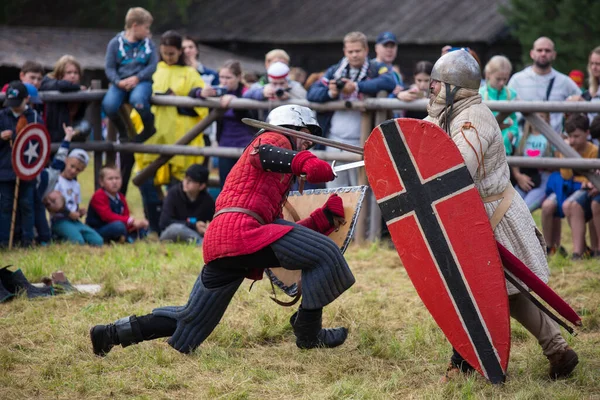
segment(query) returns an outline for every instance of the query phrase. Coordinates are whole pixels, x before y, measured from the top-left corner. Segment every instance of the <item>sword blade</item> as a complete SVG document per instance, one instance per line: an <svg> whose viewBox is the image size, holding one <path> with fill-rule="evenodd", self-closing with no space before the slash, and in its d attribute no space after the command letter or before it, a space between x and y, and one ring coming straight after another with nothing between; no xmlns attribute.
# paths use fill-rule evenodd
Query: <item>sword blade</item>
<svg viewBox="0 0 600 400"><path fill-rule="evenodd" d="M360 160L360 161L353 162L340 165L336 165L332 168L334 172L335 173L356 168L363 167L364 165L364 160Z"/></svg>
<svg viewBox="0 0 600 400"><path fill-rule="evenodd" d="M248 118L243 118L242 122L250 126L280 133L292 137L304 139L314 143L322 144L331 147L362 155L364 151L362 147L339 142L334 140L324 138L300 131L298 131L291 129Z"/></svg>

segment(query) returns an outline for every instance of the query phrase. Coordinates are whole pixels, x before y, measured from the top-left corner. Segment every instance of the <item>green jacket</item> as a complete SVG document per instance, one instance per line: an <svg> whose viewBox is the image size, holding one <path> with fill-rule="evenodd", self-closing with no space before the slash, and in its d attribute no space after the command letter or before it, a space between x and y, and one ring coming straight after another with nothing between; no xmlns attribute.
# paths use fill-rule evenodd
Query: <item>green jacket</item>
<svg viewBox="0 0 600 400"><path fill-rule="evenodd" d="M512 122L510 126L502 130L502 132L506 154L510 156L513 152L513 145L516 146L519 140L519 131L516 113L511 113L508 118L504 120L505 125ZM512 89L505 86L500 92L487 84L484 86L480 87L479 92L484 101L489 100L493 101L500 100L515 100L517 96L516 92ZM513 138L512 143L509 137L509 132ZM497 115L497 111L492 114Z"/></svg>

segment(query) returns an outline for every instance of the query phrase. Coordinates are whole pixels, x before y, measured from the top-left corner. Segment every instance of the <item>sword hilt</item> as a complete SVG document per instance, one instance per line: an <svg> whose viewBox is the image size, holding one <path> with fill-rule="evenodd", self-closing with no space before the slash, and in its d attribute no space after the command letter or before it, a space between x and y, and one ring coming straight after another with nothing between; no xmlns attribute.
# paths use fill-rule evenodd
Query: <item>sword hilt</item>
<svg viewBox="0 0 600 400"><path fill-rule="evenodd" d="M304 187L306 180L306 174L301 174L299 177L298 192L301 194L303 194Z"/></svg>
<svg viewBox="0 0 600 400"><path fill-rule="evenodd" d="M339 177L338 176L335 170L335 165L337 160L333 160L331 166L334 177L335 178Z"/></svg>

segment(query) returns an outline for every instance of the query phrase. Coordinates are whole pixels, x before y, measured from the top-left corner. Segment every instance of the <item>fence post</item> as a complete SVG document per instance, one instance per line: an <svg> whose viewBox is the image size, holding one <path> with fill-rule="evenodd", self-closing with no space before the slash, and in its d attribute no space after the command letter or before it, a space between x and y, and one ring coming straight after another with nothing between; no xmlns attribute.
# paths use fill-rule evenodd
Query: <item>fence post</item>
<svg viewBox="0 0 600 400"><path fill-rule="evenodd" d="M378 205L375 197L371 189L368 196L370 209L369 232L369 241L373 241L377 240L381 238L382 222L381 210ZM378 110L375 113L374 127L379 125L388 119L388 110ZM381 92L376 96L379 98L383 98L387 97L387 92Z"/></svg>
<svg viewBox="0 0 600 400"><path fill-rule="evenodd" d="M111 143L115 143L117 138L117 130L113 123L109 120L107 126L107 134L106 141ZM107 152L106 153L106 163L110 165L116 165L116 152L114 151L109 151Z"/></svg>
<svg viewBox="0 0 600 400"><path fill-rule="evenodd" d="M367 217L369 210L369 205L367 202L362 208L357 220L355 235L355 239L358 244L363 244L366 238L367 224ZM361 113L361 142L364 146L364 143L372 131L372 115L369 111L363 110ZM358 185L368 185L365 169L361 167L358 171Z"/></svg>
<svg viewBox="0 0 600 400"><path fill-rule="evenodd" d="M90 103L90 123L93 129L93 138L94 142L98 142L102 141L102 128L101 105L101 100ZM94 185L95 189L99 189L99 180L98 182L99 171L102 166L103 153L100 151L94 151ZM92 89L101 89L101 80L92 80L90 87Z"/></svg>

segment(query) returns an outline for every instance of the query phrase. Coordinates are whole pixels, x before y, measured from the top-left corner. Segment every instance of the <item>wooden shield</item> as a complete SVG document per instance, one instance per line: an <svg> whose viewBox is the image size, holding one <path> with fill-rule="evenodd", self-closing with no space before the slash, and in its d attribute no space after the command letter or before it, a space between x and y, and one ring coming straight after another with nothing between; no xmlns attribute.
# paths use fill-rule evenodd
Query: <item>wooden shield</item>
<svg viewBox="0 0 600 400"><path fill-rule="evenodd" d="M51 149L51 143L49 133L44 125L37 123L29 123L18 134L12 146L12 165L16 175L20 180L29 181L35 179L42 171L45 167L50 157Z"/></svg>
<svg viewBox="0 0 600 400"><path fill-rule="evenodd" d="M367 176L402 262L420 297L450 342L468 363L493 383L504 382L510 349L510 326L508 301L502 267L493 233L481 199L457 147L444 131L435 125L421 120L407 119L388 120L374 129L365 145L364 159Z"/></svg>
<svg viewBox="0 0 600 400"><path fill-rule="evenodd" d="M331 194L338 194L343 200L346 224L339 227L339 229L332 232L329 236L340 248L343 253L351 241L352 236L365 194L367 186L356 186L354 187L346 187L331 189L321 189L305 190L301 195L298 191L290 192L286 203L283 210L284 219L296 222L305 218L309 217L314 210L323 206ZM283 290L289 296L298 298L300 293L301 277L301 270L287 270L283 268L272 268L266 269L266 273L273 283ZM280 305L293 305L295 301L291 303L284 303L277 301Z"/></svg>

